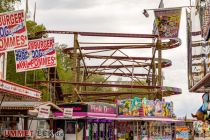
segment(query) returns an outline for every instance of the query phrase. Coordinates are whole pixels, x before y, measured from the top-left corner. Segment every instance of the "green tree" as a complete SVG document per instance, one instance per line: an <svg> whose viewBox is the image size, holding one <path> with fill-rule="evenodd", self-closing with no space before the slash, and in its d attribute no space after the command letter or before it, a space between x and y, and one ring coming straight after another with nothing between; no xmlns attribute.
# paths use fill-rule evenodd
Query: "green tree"
<svg viewBox="0 0 210 140"><path fill-rule="evenodd" d="M46 28L43 24L39 25L35 22L30 20L29 20L25 22L27 23L26 24L28 33L28 38L31 39L37 39L42 37L42 34L39 34L39 35L36 33L43 31L47 30L46 29Z"/></svg>
<svg viewBox="0 0 210 140"><path fill-rule="evenodd" d="M56 67L59 77L60 80L67 81L71 81L72 77L72 72L71 70L72 62L68 55L64 53L63 54L63 49L64 49L68 46L65 44L61 44L56 46L57 60L57 67ZM72 85L70 84L63 84L61 85L63 93L66 94L64 93L68 94L72 93Z"/></svg>
<svg viewBox="0 0 210 140"><path fill-rule="evenodd" d="M16 9L13 7L16 6L14 5L22 0L1 0L0 3L0 13L5 12L11 11Z"/></svg>

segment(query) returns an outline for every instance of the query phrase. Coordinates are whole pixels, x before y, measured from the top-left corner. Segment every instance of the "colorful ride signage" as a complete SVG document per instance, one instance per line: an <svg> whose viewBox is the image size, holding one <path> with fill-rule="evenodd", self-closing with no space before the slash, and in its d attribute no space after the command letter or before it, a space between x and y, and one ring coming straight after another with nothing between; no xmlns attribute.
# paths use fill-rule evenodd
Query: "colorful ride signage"
<svg viewBox="0 0 210 140"><path fill-rule="evenodd" d="M88 112L97 113L114 114L116 114L116 108L114 106L106 104L102 104L92 103L90 104L89 104L88 108Z"/></svg>
<svg viewBox="0 0 210 140"><path fill-rule="evenodd" d="M128 116L144 116L144 114L142 106L142 100L140 98L136 97L133 98L135 99L128 99L122 100L118 100L118 113L119 115Z"/></svg>
<svg viewBox="0 0 210 140"><path fill-rule="evenodd" d="M28 42L27 32L25 20L25 15L23 10L19 10L21 11L16 11L4 13L0 13L0 52L3 52L10 51L18 49L27 48Z"/></svg>
<svg viewBox="0 0 210 140"><path fill-rule="evenodd" d="M177 8L179 9L171 9L161 10L157 10L153 11L155 12L155 20L157 25L158 33L160 38L176 38L178 37L179 29L181 14L181 8Z"/></svg>
<svg viewBox="0 0 210 140"><path fill-rule="evenodd" d="M128 116L138 116L142 117L146 116L150 117L154 116L159 117L172 117L173 115L173 103L171 102L167 102L158 100L148 100L145 98L141 99L137 97L134 97L134 99L118 100L118 111L119 115Z"/></svg>
<svg viewBox="0 0 210 140"><path fill-rule="evenodd" d="M8 93L12 95L19 96L21 96L31 98L38 100L42 99L41 98L41 92L37 90L30 88L20 85L19 85L15 83L10 82L0 79L0 91Z"/></svg>
<svg viewBox="0 0 210 140"><path fill-rule="evenodd" d="M23 49L17 50L15 51L16 63L16 72L20 72L33 70L47 68L51 67L55 67L57 63L56 60L56 51L54 47L54 38L48 38L44 39L40 39L34 40L29 41L27 49Z"/></svg>

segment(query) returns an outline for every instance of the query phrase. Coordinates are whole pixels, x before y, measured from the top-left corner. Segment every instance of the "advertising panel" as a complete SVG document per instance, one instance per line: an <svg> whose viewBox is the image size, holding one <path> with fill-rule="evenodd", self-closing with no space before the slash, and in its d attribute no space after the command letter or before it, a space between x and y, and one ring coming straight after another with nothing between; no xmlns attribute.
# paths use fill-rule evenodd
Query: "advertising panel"
<svg viewBox="0 0 210 140"><path fill-rule="evenodd" d="M54 47L54 38L44 38L46 39L41 39L33 40L29 41L27 49L23 49L15 50L16 64L16 72L20 72L33 70L47 68L56 66L56 51Z"/></svg>
<svg viewBox="0 0 210 140"><path fill-rule="evenodd" d="M25 15L23 10L19 10L21 11L15 11L4 13L0 13L0 52L3 52L10 51L18 49L27 48L28 42L27 32L25 20Z"/></svg>
<svg viewBox="0 0 210 140"><path fill-rule="evenodd" d="M88 112L97 113L113 114L116 114L116 107L113 105L106 104L100 103L101 104L97 103L89 103L88 106Z"/></svg>
<svg viewBox="0 0 210 140"><path fill-rule="evenodd" d="M21 96L23 96L33 98L39 100L41 99L41 92L37 90L30 88L20 85L19 85L15 83L10 82L0 79L0 91L6 92L10 94Z"/></svg>
<svg viewBox="0 0 210 140"><path fill-rule="evenodd" d="M177 9L171 9L161 10L157 10L153 11L155 12L155 21L157 26L158 32L160 38L177 38L178 36L180 23L181 13L181 8Z"/></svg>
<svg viewBox="0 0 210 140"><path fill-rule="evenodd" d="M119 115L128 116L138 116L142 117L146 116L151 117L172 117L173 115L173 103L171 102L167 102L156 99L157 100L149 100L145 98L141 99L137 97L134 97L134 99L132 99L118 100L118 113Z"/></svg>
<svg viewBox="0 0 210 140"><path fill-rule="evenodd" d="M49 106L43 105L39 107L39 109L38 116L36 117L43 118L49 118L50 114L50 108L52 107Z"/></svg>

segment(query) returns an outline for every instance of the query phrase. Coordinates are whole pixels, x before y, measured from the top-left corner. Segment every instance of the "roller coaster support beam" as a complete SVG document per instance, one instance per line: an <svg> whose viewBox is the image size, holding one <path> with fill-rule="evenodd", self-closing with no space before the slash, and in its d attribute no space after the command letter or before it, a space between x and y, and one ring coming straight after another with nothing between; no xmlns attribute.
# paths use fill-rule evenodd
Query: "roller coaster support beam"
<svg viewBox="0 0 210 140"><path fill-rule="evenodd" d="M162 50L161 45L161 41L158 37L157 43L158 53L158 86L162 86L162 65L161 67L162 59ZM158 94L158 98L157 96L158 99L162 99L162 93Z"/></svg>
<svg viewBox="0 0 210 140"><path fill-rule="evenodd" d="M72 71L73 78L72 78L74 82L79 82L79 78L80 70L78 67L80 66L80 60L78 56L77 49L79 49L78 42L77 44L78 39L78 35L76 32L74 35L74 44L73 48L74 46L73 53L73 73ZM76 91L79 91L79 86L77 85L73 85L73 89L74 95L72 98L72 100L76 100L77 99L77 95Z"/></svg>

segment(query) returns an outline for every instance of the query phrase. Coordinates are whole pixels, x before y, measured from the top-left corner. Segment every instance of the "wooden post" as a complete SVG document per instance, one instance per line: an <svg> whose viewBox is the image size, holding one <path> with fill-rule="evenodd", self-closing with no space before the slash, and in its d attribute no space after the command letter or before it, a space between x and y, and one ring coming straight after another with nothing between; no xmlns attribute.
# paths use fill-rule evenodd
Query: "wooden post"
<svg viewBox="0 0 210 140"><path fill-rule="evenodd" d="M28 130L28 122L29 118L28 117L24 117L24 130ZM24 140L28 139L26 138L24 138ZM21 117L21 119L22 119L22 118Z"/></svg>
<svg viewBox="0 0 210 140"><path fill-rule="evenodd" d="M78 140L78 122L76 122L75 126L76 124L76 140Z"/></svg>
<svg viewBox="0 0 210 140"><path fill-rule="evenodd" d="M24 74L25 81L24 82L25 86L27 86L27 71L25 71Z"/></svg>
<svg viewBox="0 0 210 140"><path fill-rule="evenodd" d="M137 135L136 133L137 137L137 140L139 140L139 129L138 120L136 123L137 131ZM135 131L135 130L134 129L134 131Z"/></svg>
<svg viewBox="0 0 210 140"><path fill-rule="evenodd" d="M89 138L89 134L88 121L86 119L85 124L85 140L88 140Z"/></svg>
<svg viewBox="0 0 210 140"><path fill-rule="evenodd" d="M117 130L116 125L116 121L114 121L114 140L117 140Z"/></svg>
<svg viewBox="0 0 210 140"><path fill-rule="evenodd" d="M162 86L162 54L161 41L159 38L157 41L158 55L158 86ZM162 95L161 90L160 92L157 97L157 98L161 100L162 99Z"/></svg>
<svg viewBox="0 0 210 140"><path fill-rule="evenodd" d="M53 131L53 118L50 118L50 131ZM51 139L51 136L50 137Z"/></svg>
<svg viewBox="0 0 210 140"><path fill-rule="evenodd" d="M156 69L155 56L156 49L154 48L153 47L152 53L154 56L151 63L152 63L152 86L156 86ZM151 99L149 100L154 99L154 95L150 94L148 95L148 99ZM155 88L154 90L156 90ZM150 83L150 85L151 85L151 84Z"/></svg>
<svg viewBox="0 0 210 140"><path fill-rule="evenodd" d="M72 71L73 79L72 77L73 82L78 82L79 78L78 71L79 67L78 69L78 55L77 53L78 45L77 43L78 35L76 32L74 35L74 44L73 48L74 46L73 53L73 73ZM78 91L78 85L73 85L73 93L72 100L76 100L76 96L77 98L76 93L77 95L76 91Z"/></svg>
<svg viewBox="0 0 210 140"><path fill-rule="evenodd" d="M49 82L48 83L48 91L49 95L48 93L49 98L48 96L49 99L47 100L52 101L51 90L50 76L50 68L47 68L48 76L47 74L48 78L47 78Z"/></svg>
<svg viewBox="0 0 210 140"><path fill-rule="evenodd" d="M150 122L148 120L147 125L147 130L146 130L148 133L148 139L150 139L150 135L151 131L150 132L151 127L150 126Z"/></svg>
<svg viewBox="0 0 210 140"><path fill-rule="evenodd" d="M155 86L156 84L156 68L155 57L154 55L154 59L152 59L152 86ZM156 51L154 47L153 50L152 54L155 55L155 50Z"/></svg>

